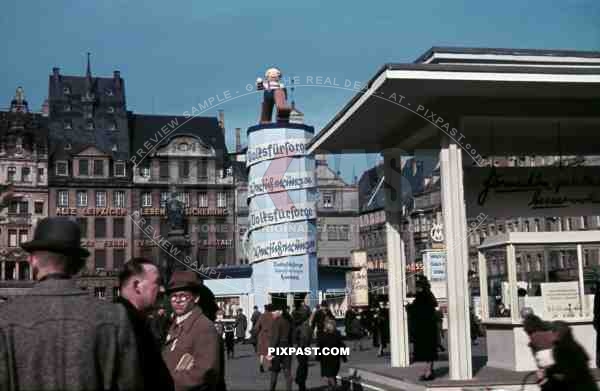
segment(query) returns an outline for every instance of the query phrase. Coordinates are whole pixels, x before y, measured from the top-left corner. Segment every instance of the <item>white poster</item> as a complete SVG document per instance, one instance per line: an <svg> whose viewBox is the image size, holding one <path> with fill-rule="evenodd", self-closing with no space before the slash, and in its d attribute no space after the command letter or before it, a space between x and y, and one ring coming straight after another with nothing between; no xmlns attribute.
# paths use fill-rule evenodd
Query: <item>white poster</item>
<svg viewBox="0 0 600 391"><path fill-rule="evenodd" d="M286 140L264 144L255 145L248 148L246 156L246 163L247 167L262 161L285 157L302 156L306 153L306 138L293 138Z"/></svg>
<svg viewBox="0 0 600 391"><path fill-rule="evenodd" d="M289 204L282 208L274 208L261 210L255 209L250 210L248 219L249 223L249 231L266 226L297 221L316 219L316 203L302 203L300 204Z"/></svg>
<svg viewBox="0 0 600 391"><path fill-rule="evenodd" d="M306 171L301 171L284 174L255 178L250 178L248 189L248 197L252 197L261 194L292 190L311 188L316 186L316 182L314 173Z"/></svg>
<svg viewBox="0 0 600 391"><path fill-rule="evenodd" d="M541 283L541 291L543 300L545 320L553 320L578 317L581 316L581 306L579 294L579 285L578 281L572 281L568 282Z"/></svg>
<svg viewBox="0 0 600 391"><path fill-rule="evenodd" d="M255 262L270 259L296 255L301 255L316 252L316 242L314 239L302 238L294 238L292 239L282 239L253 243L250 247L249 262Z"/></svg>
<svg viewBox="0 0 600 391"><path fill-rule="evenodd" d="M595 215L600 215L600 167L539 167L531 168L521 167L499 168L490 168L470 167L464 169L464 190L468 216L475 216L482 214L491 217L527 216L529 217Z"/></svg>
<svg viewBox="0 0 600 391"><path fill-rule="evenodd" d="M351 306L368 306L369 302L368 301L369 288L368 284L367 255L366 251L352 251L352 263L353 267L357 267L361 270L351 272L351 277L350 281L351 285Z"/></svg>

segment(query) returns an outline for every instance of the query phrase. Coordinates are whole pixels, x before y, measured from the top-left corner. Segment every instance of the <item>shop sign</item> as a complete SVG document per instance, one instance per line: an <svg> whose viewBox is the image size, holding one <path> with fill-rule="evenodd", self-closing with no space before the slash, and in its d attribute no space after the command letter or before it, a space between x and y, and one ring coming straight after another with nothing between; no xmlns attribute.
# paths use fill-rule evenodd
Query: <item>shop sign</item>
<svg viewBox="0 0 600 391"><path fill-rule="evenodd" d="M226 208L184 208L184 215L188 217L213 216L228 216L230 211ZM142 208L140 212L141 216L158 216L162 217L167 216L166 208Z"/></svg>
<svg viewBox="0 0 600 391"><path fill-rule="evenodd" d="M114 216L127 216L128 212L126 208L56 208L56 216L107 216L105 217Z"/></svg>
<svg viewBox="0 0 600 391"><path fill-rule="evenodd" d="M116 239L112 240L99 241L93 240L81 240L81 247L90 248L96 248L100 247L109 248L127 248L128 244L127 240L123 239Z"/></svg>

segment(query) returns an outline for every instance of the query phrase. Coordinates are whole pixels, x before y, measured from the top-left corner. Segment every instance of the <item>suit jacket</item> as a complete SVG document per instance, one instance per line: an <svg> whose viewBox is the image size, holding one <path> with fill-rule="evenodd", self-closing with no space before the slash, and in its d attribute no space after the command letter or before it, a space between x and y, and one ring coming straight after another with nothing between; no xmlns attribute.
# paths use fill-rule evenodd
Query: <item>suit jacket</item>
<svg viewBox="0 0 600 391"><path fill-rule="evenodd" d="M215 390L220 376L220 349L219 339L214 323L203 314L199 307L195 306L191 311L191 315L178 326L175 320L170 328L163 351L163 358L172 376L177 391L200 390Z"/></svg>
<svg viewBox="0 0 600 391"><path fill-rule="evenodd" d="M147 390L155 389L163 391L170 391L174 390L174 384L169 371L162 358L160 347L156 342L156 340L151 330L147 318L141 313L125 298L120 297L115 301L124 306L131 322L136 336L140 364L144 375L144 389Z"/></svg>
<svg viewBox="0 0 600 391"><path fill-rule="evenodd" d="M28 294L14 299L0 307L0 390L141 390L143 385L134 332L123 307L94 298L78 288L72 279L49 279L37 283Z"/></svg>
<svg viewBox="0 0 600 391"><path fill-rule="evenodd" d="M282 316L280 316L273 321L272 331L270 339L269 347L288 347L293 346L292 335L292 330L291 323L287 319Z"/></svg>

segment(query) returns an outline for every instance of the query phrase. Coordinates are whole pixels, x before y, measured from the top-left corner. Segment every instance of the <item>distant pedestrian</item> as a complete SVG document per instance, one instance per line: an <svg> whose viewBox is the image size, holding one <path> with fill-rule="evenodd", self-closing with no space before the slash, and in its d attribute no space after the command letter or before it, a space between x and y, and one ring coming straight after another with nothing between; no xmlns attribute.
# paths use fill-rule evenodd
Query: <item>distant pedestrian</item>
<svg viewBox="0 0 600 391"><path fill-rule="evenodd" d="M434 361L438 360L438 346L439 334L438 325L435 312L438 305L437 301L430 289L430 285L426 278L419 278L416 283L417 292L414 300L407 308L414 323L414 359L418 362L426 362L423 375L419 378L423 381L433 380L435 377L433 371Z"/></svg>
<svg viewBox="0 0 600 391"><path fill-rule="evenodd" d="M246 335L246 331L248 327L248 321L246 315L243 314L243 309L238 307L237 312L235 327L235 330L236 338L238 342L243 342L245 339Z"/></svg>
<svg viewBox="0 0 600 391"><path fill-rule="evenodd" d="M235 334L236 329L235 329L233 324L226 323L224 326L225 345L228 359L233 359L234 357Z"/></svg>
<svg viewBox="0 0 600 391"><path fill-rule="evenodd" d="M120 296L114 301L123 305L127 312L136 334L137 346L140 362L144 376L145 389L174 390L174 384L168 369L162 358L160 347L151 330L148 316L153 309L159 292L163 289L161 285L161 276L157 266L148 259L140 258L133 258L124 265L119 275Z"/></svg>
<svg viewBox="0 0 600 391"><path fill-rule="evenodd" d="M319 336L323 332L325 324L328 320L336 320L333 314L329 308L327 302L324 300L319 308L316 312L314 317L312 326L317 332L317 340Z"/></svg>
<svg viewBox="0 0 600 391"><path fill-rule="evenodd" d="M374 320L374 337L377 341L378 352L378 356L383 356L385 349L386 349L390 339L389 318L389 314L386 308L382 305L377 311Z"/></svg>
<svg viewBox="0 0 600 391"><path fill-rule="evenodd" d="M292 346L292 337L293 339L291 320L291 316L285 316L286 311L283 305L277 305L272 313L273 319L272 328L272 332L270 336L269 345L270 348L287 348ZM292 376L291 372L292 364L292 356L288 354L276 354L267 356L271 364L270 368L271 374L270 390L275 391L279 373L283 370L286 381L286 391L292 391Z"/></svg>
<svg viewBox="0 0 600 391"><path fill-rule="evenodd" d="M265 372L265 365L270 365L270 363L265 361L265 358L268 354L268 349L272 331L273 323L272 306L273 305L269 304L265 306L265 311L258 320L256 330L255 332L257 337L257 352L259 359L259 368L260 372Z"/></svg>
<svg viewBox="0 0 600 391"><path fill-rule="evenodd" d="M144 386L134 330L124 307L91 297L77 286L73 277L84 266L89 253L86 249L80 247L81 237L79 226L68 218L54 217L43 219L37 223L32 241L20 244L22 248L29 253L29 263L36 283L26 295L9 300L0 307L0 391L28 390L142 390Z"/></svg>
<svg viewBox="0 0 600 391"><path fill-rule="evenodd" d="M251 325L250 336L250 340L253 346L255 353L257 353L257 337L256 333L257 329L257 324L259 319L261 315L261 312L259 311L257 306L254 306L254 310L251 316Z"/></svg>
<svg viewBox="0 0 600 391"><path fill-rule="evenodd" d="M306 348L311 346L312 336L313 331L310 325L309 317L306 317L304 321L295 327L294 331L295 335L295 343L298 348ZM306 391L306 381L308 374L308 363L310 355L303 354L301 355L297 355L297 359L298 363L296 372L295 381L299 387L299 391Z"/></svg>
<svg viewBox="0 0 600 391"><path fill-rule="evenodd" d="M333 391L336 387L336 379L340 369L340 360L347 361L347 356L339 354L336 355L330 354L328 355L321 355L318 357L321 365L321 375L326 381L328 391ZM342 338L337 328L334 320L329 319L325 323L323 331L319 337L318 343L322 352L325 347L332 353L332 348L345 348Z"/></svg>

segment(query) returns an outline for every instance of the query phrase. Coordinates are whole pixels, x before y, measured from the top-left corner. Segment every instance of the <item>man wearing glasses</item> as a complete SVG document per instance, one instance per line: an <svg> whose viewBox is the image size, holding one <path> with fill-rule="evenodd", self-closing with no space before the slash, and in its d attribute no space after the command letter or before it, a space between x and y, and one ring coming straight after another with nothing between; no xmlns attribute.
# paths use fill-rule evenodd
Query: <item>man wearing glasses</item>
<svg viewBox="0 0 600 391"><path fill-rule="evenodd" d="M167 290L172 308L176 316L169 330L163 352L163 357L174 381L176 390L215 391L220 375L220 347L217 333L213 322L204 315L198 304L202 299L198 293L201 286L196 274L191 271L175 271L168 285Z"/></svg>

